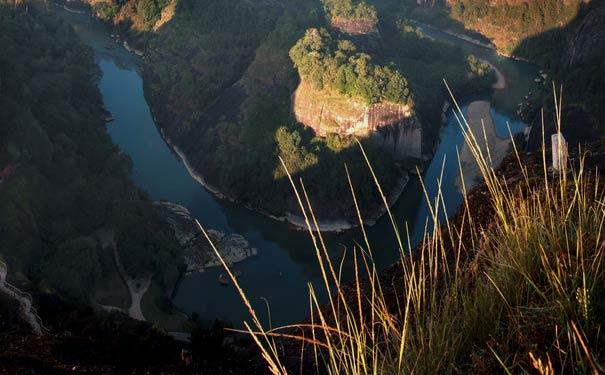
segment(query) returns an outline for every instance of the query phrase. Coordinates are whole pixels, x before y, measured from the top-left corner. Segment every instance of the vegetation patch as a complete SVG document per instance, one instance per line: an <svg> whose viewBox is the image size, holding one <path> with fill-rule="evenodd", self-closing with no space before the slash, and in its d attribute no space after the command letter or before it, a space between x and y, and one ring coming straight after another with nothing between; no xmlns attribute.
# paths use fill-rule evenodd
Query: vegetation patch
<svg viewBox="0 0 605 375"><path fill-rule="evenodd" d="M364 1L356 0L322 0L325 12L333 19L338 18L350 21L351 20L366 20L372 24L376 24L378 20L376 9Z"/></svg>
<svg viewBox="0 0 605 375"><path fill-rule="evenodd" d="M290 51L290 55L301 77L313 83L318 90L327 87L349 97L361 98L369 105L384 101L413 106L413 100L406 80L401 73L386 66L372 64L370 55L357 52L357 48L351 41L334 39L325 29L309 29Z"/></svg>
<svg viewBox="0 0 605 375"><path fill-rule="evenodd" d="M115 268L96 233L103 229L113 229L125 269L133 277L152 274L162 281L165 275L177 275L184 266L173 234L145 194L134 186L131 180L132 161L114 145L106 131L102 118L105 113L96 83L100 73L94 62L92 50L80 44L72 28L30 4L15 7L0 5L0 78L0 171L8 165L14 166L13 172L0 184L0 252L15 272L21 272L38 285L45 286L74 301L87 305L98 290L105 302L114 301L120 305L126 302L121 292L111 296L103 292L111 285L123 287L116 279Z"/></svg>

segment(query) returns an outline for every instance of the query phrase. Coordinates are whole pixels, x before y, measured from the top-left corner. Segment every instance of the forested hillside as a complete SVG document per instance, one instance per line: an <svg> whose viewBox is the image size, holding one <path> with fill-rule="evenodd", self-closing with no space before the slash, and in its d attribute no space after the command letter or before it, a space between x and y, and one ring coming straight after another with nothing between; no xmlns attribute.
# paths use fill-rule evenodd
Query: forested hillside
<svg viewBox="0 0 605 375"><path fill-rule="evenodd" d="M327 14L331 17L336 17L348 20L357 19L362 19L370 21L374 23L378 21L377 13L375 8L364 1L356 0L322 0L326 14Z"/></svg>
<svg viewBox="0 0 605 375"><path fill-rule="evenodd" d="M582 124L591 127L598 127L597 122L605 120L603 105L605 98L605 43L605 2L601 0L583 1L579 0L567 1L548 0L524 2L508 2L500 1L488 4L478 0L458 0L450 2L450 14L453 19L459 21L467 28L478 31L490 38L501 51L535 62L545 69L554 81L563 85L566 99L564 111L573 111L578 119L585 116L577 112L587 112L599 120L587 120L593 124ZM550 84L537 98L537 102L533 108L552 107ZM566 124L572 126L577 121L570 119ZM603 127L595 132L604 132Z"/></svg>
<svg viewBox="0 0 605 375"><path fill-rule="evenodd" d="M403 104L413 107L413 100L407 85L407 81L399 71L391 69L387 66L382 66L374 64L370 55L357 52L357 48L350 40L336 40L324 29L309 29L290 51L290 56L302 79L310 81L317 90L328 89L337 91L343 95L362 99L369 105L384 101Z"/></svg>
<svg viewBox="0 0 605 375"><path fill-rule="evenodd" d="M448 29L459 32L470 30L478 32L491 40L500 51L508 54L512 53L523 39L567 24L575 18L581 6L585 2L581 0L541 0L533 1L511 0L507 1L501 0L490 1L476 0L421 1L411 0L403 0L398 2L400 6L404 8L410 17ZM394 5L389 0L375 0L379 3L385 2Z"/></svg>
<svg viewBox="0 0 605 375"><path fill-rule="evenodd" d="M372 210L378 200L377 192L355 144L345 137L318 138L293 121L291 96L298 84L297 64L304 69L314 66L304 53L311 47L303 38L307 29L326 26L320 11L314 4L293 0L280 3L284 8L262 3L251 4L243 1L187 0L182 2L173 19L157 31L148 48L145 63L145 79L148 97L161 127L211 185L229 196L276 214L289 210L298 212L277 156L282 156L296 175L304 177L319 215L327 219L353 215L353 201L348 197L343 165L346 161L354 172L353 183L365 192L362 209ZM485 72L480 83L460 50L411 35L398 28L394 19L385 21L388 26L383 48L370 50L360 47L354 51L350 41L328 41L320 48L317 70L308 70L331 87L335 83L330 81L339 73L342 93L363 97L369 102L385 99L406 103L417 88L423 95L414 99L422 109L421 117L427 128L439 128L440 114L435 108L440 108L447 96L441 78L447 77L459 93L488 88L493 77ZM388 191L396 174L390 156L368 144L367 148L381 181ZM353 56L356 62L340 62L340 69L333 64ZM292 61L287 53L292 49ZM335 67L334 76L328 72Z"/></svg>
<svg viewBox="0 0 605 375"><path fill-rule="evenodd" d="M298 83L298 76L287 53L308 28L325 22L315 5L300 1L282 2L283 7L260 3L253 6L247 2L235 0L225 2L200 0L183 2L173 21L160 30L150 45L145 63L145 77L148 97L160 126L211 184L227 195L273 214L282 214L285 210L299 212L277 156L282 156L295 174L304 172L311 197L325 218L341 218L352 214L352 200L343 195L346 182L343 165L345 161L355 166L352 178L367 194L367 201L362 203L365 210L377 203L378 196L357 146L350 139L318 139L308 130L294 123L291 111L291 95ZM388 187L395 175L389 156L367 143L368 151Z"/></svg>
<svg viewBox="0 0 605 375"><path fill-rule="evenodd" d="M563 85L565 99L563 111L570 114L566 126L577 124L591 137L605 131L601 125L605 119L603 107L605 80L605 47L605 0L584 1L580 0L500 1L463 0L427 1L406 0L402 1L376 0L383 12L398 9L410 18L453 32L466 34L486 44L493 43L499 52L521 58L540 65L548 75L548 83L552 81ZM552 102L551 87L549 84L533 94L533 113L527 113L528 122L538 114L537 109L547 107L547 114L551 112Z"/></svg>
<svg viewBox="0 0 605 375"><path fill-rule="evenodd" d="M593 123L590 127L595 127L597 133L605 133L605 127L598 125L605 123L605 1L594 0L589 3L582 5L575 19L567 24L527 38L521 42L512 53L524 57L541 65L548 71L556 82L563 85L566 101L564 106L575 108L574 112L586 112L595 119L589 121ZM540 103L533 107L539 107L541 104L548 107L552 106L549 93L546 89ZM571 119L567 123L572 125L577 122Z"/></svg>
<svg viewBox="0 0 605 375"><path fill-rule="evenodd" d="M311 2L300 0L250 2L242 0L184 0L164 6L153 27L146 29L124 19L124 12L131 12L141 18L144 0L119 3L111 21L117 31L129 40L147 41L143 71L146 95L159 126L209 184L226 196L273 214L281 215L286 211L299 212L277 156L289 161L288 166L296 176L304 177L320 217L333 218L354 215L352 199L342 193L347 187L343 164L349 164L354 184L364 191L363 209L369 212L377 208L378 194L353 139L336 135L320 139L293 119L291 96L300 82L295 66L313 66L303 55L311 47L299 41L300 59L288 54L309 28L329 28L329 14L370 17L376 29L376 10L366 2L352 1ZM397 19L389 18L380 22L385 32L374 44L362 42L355 50L346 50L357 44L340 37L326 44L332 57L321 56L320 70L311 70L332 86L333 77L343 94L364 98L369 103L385 99L414 105L427 131L429 144L440 125L440 109L447 96L441 80L446 76L458 94L488 89L493 77L486 70L471 66L462 51L407 32L396 25ZM363 140L378 175L388 192L398 174L389 154ZM334 63L340 64L333 73L330 69ZM343 56L356 61L341 61Z"/></svg>
<svg viewBox="0 0 605 375"><path fill-rule="evenodd" d="M450 9L450 14L453 19L461 22L466 27L480 32L494 41L497 47L503 51L511 53L521 41L527 37L535 35L566 24L572 21L577 14L582 0L571 0L567 1L557 0L523 1L504 1L488 2L480 0L454 0L448 2Z"/></svg>
<svg viewBox="0 0 605 375"><path fill-rule="evenodd" d="M96 82L99 73L94 63L92 50L80 44L72 28L40 12L32 4L14 7L1 4L0 9L0 148L0 170L9 170L0 183L0 253L9 264L12 274L21 275L35 283L77 301L87 303L91 300L107 304L128 304L127 291L117 275L112 250L103 246L102 233L114 232L119 256L128 274L132 277L153 275L159 283L170 289L178 277L182 261L172 233L144 193L135 188L131 180L131 162L110 140L102 119L105 115Z"/></svg>

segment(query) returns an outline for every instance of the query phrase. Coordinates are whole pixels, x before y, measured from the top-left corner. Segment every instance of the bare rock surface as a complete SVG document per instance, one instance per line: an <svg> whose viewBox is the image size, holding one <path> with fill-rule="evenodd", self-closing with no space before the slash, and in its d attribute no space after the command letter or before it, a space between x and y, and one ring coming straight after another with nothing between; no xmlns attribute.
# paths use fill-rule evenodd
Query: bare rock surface
<svg viewBox="0 0 605 375"><path fill-rule="evenodd" d="M208 241L198 228L193 217L188 209L180 205L174 203L163 201L154 203L163 210L162 211L173 230L178 241L183 248L183 255L187 268L187 273L196 272L203 272L206 268L213 267L220 267L221 263ZM207 229L206 232L219 253L228 265L242 261L257 254L257 249L250 246L249 242L242 236L238 234L227 234L218 230L212 229Z"/></svg>
<svg viewBox="0 0 605 375"><path fill-rule="evenodd" d="M402 160L409 158L421 159L422 155L422 127L413 110L406 105L385 102L368 105L360 100L335 93L328 90L316 90L312 84L302 80L293 97L293 111L297 121L313 129L317 135L322 136L329 134L364 136L371 136L376 143L391 153L395 159Z"/></svg>

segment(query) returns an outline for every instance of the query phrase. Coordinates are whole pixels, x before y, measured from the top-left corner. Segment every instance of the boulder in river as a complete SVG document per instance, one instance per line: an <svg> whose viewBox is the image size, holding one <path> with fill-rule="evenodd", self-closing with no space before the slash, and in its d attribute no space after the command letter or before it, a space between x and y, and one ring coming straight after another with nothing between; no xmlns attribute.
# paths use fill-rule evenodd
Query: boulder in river
<svg viewBox="0 0 605 375"><path fill-rule="evenodd" d="M223 266L220 261L209 242L200 230L190 212L187 208L177 204L165 201L154 202L160 209L162 214L171 226L179 243L182 247L184 260L187 266L187 272L203 272L206 268ZM218 230L212 229L207 229L206 232L210 240L225 262L230 266L247 258L257 254L257 249L250 246L249 242L242 236L238 234L227 234Z"/></svg>

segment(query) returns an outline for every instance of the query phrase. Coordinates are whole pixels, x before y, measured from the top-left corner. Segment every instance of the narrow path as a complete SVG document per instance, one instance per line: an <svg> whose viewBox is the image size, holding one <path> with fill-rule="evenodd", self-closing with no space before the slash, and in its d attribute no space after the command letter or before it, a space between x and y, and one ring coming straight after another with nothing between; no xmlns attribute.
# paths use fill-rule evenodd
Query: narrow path
<svg viewBox="0 0 605 375"><path fill-rule="evenodd" d="M141 302L151 283L152 275L137 279L133 279L129 277L120 260L115 239L115 235L113 230L107 229L99 232L99 239L100 237L102 247L111 247L118 272L126 284L130 294L131 304L127 311L128 315L133 318L139 320L146 320L142 312L141 306Z"/></svg>
<svg viewBox="0 0 605 375"><path fill-rule="evenodd" d="M131 305L128 310L129 315L133 318L140 320L146 320L142 312L141 306L141 302L144 295L147 291L151 283L151 276L141 279L125 279L128 286L131 297ZM113 250L115 251L115 255L117 258L117 251ZM119 262L118 258L115 259Z"/></svg>

